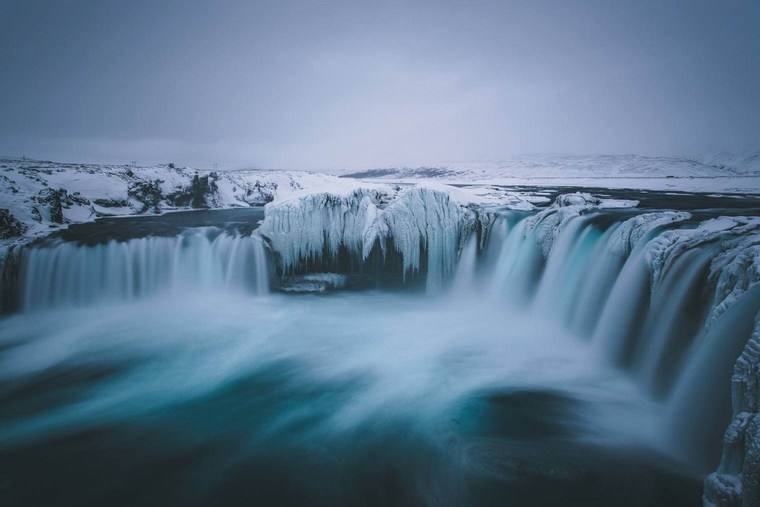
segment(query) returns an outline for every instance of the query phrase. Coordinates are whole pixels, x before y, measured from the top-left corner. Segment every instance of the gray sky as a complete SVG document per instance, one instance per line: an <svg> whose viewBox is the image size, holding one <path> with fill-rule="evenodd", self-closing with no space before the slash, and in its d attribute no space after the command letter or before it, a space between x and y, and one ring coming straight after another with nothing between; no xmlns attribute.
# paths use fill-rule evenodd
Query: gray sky
<svg viewBox="0 0 760 507"><path fill-rule="evenodd" d="M628 153L672 155L760 149L760 0L526 1L400 1L150 1L0 0L0 154L71 160L111 162L131 160L285 168L370 167L455 160L497 159L520 153Z"/></svg>

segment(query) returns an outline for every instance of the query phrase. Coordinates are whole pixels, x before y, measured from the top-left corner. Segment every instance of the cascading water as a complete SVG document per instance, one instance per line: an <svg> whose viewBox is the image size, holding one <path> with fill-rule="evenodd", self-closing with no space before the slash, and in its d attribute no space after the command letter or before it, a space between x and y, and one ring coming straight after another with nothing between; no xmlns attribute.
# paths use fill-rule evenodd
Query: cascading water
<svg viewBox="0 0 760 507"><path fill-rule="evenodd" d="M24 469L24 456L36 456L38 435L61 435L90 428L108 434L145 416L149 423L134 430L138 441L164 423L178 431L164 436L178 455L188 452L202 462L189 467L196 478L219 468L238 486L271 487L269 500L331 505L365 503L378 473L394 497L379 496L378 504L409 503L490 505L507 496L525 504L554 505L568 497L589 505L612 505L624 498L638 504L687 505L683 491L694 493L692 473L714 469L728 418L730 369L751 332L760 304L752 256L746 256L757 224L752 218L696 218L686 212L613 208L585 193L560 197L554 206L535 212L501 210L480 214L436 192L414 190L387 204L385 195L361 191L340 199L324 194L270 208L259 232L242 234L212 227L189 228L175 235L137 237L86 244L59 240L24 250L19 283L22 314L0 325L0 382L11 382L5 402L12 416L0 422L0 442L22 443L4 456ZM269 289L278 285L275 274L307 273L311 266L334 266L336 273L318 273L320 280L340 279L340 268L372 261L382 265L372 276L423 276L430 296L449 291L446 299L383 291L346 292L324 298L292 297ZM75 404L59 403L67 391L43 395L53 405L47 413L15 396L17 386L59 370L73 376L81 361L92 362L94 385ZM621 467L632 475L666 477L667 488L604 490L605 473ZM218 483L200 481L191 493L214 503L227 503ZM281 488L246 472L278 468L286 479ZM194 433L209 435L229 454L193 447ZM125 307L106 319L96 310L102 302ZM639 463L628 448L663 450ZM672 471L668 456L687 464L685 476ZM589 476L600 496L590 499L581 477ZM63 377L62 390L91 380ZM366 453L380 456L379 470L366 463ZM340 493L324 485L350 482ZM246 297L270 293L253 304ZM92 504L109 500L94 494ZM302 481L303 472L320 480ZM66 314L47 311L66 307Z"/></svg>
<svg viewBox="0 0 760 507"><path fill-rule="evenodd" d="M655 274L651 259L662 235L670 230L687 235L701 233L697 223L687 222L689 214L664 212L663 216L621 215L591 209L586 213L564 220L560 230L541 230L533 216L516 220L508 214L496 221L494 228L507 227L510 231L499 252L484 253L478 262L494 264L493 275L480 289L505 296L508 302L517 301L529 308L539 320L549 318L581 339L590 341L606 360L629 369L645 391L664 402L670 414L663 422L663 433L669 435L667 447L676 455L688 456L692 463L704 471L714 468L720 453L721 435L727 424L730 370L749 334L754 316L760 309L760 301L750 293L739 298L742 308L720 317L709 333L705 329L707 318L717 304L718 285L710 269L719 252L730 247L720 245L735 236L712 237L706 247L703 241L677 250L665 267ZM475 271L469 268L459 272L455 287L477 285L479 280L462 281L461 274ZM638 231L631 241L631 224L647 224L646 231ZM540 250L548 235L555 235L545 256ZM699 408L686 411L683 406L700 399ZM469 263L470 252L464 251L463 257ZM673 411L687 413L691 416L673 415ZM696 375L709 380L697 382ZM620 247L623 239L628 246Z"/></svg>
<svg viewBox="0 0 760 507"><path fill-rule="evenodd" d="M144 237L121 242L113 240L103 244L85 245L74 242L63 242L48 246L29 248L24 252L20 277L22 308L26 311L41 310L64 306L84 306L102 302L132 301L152 296L186 292L218 290L264 294L269 291L269 278L265 247L259 237L225 233L213 228L202 228L191 230L174 237Z"/></svg>

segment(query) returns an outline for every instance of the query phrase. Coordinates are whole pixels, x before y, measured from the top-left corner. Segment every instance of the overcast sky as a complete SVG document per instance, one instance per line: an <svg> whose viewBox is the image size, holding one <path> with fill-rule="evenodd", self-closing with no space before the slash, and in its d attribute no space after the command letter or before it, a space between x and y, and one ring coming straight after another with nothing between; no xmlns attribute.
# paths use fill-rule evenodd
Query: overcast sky
<svg viewBox="0 0 760 507"><path fill-rule="evenodd" d="M0 154L77 161L173 161L182 164L314 169L432 163L447 160L490 160L526 153L628 153L672 155L760 149L760 0L527 1L370 1L149 1L0 0Z"/></svg>

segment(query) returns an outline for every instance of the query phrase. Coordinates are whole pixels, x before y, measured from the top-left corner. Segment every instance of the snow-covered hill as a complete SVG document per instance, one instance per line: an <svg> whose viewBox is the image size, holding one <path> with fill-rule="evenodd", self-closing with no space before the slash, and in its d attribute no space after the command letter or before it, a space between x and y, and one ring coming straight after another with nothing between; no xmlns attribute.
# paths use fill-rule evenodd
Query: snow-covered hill
<svg viewBox="0 0 760 507"><path fill-rule="evenodd" d="M259 206L276 200L280 201L318 192L346 194L360 187L389 189L388 182L369 183L356 179L321 173L301 171L229 170L216 172L175 166L171 164L148 166L80 164L0 158L0 247L47 234L68 224L91 221L99 217L162 213L166 211L197 208L226 208ZM492 203L522 209L533 209L533 203L543 203L548 198L529 192L515 192L484 187L462 190L429 179L415 184L430 187L445 187L447 192L456 193L462 202Z"/></svg>
<svg viewBox="0 0 760 507"><path fill-rule="evenodd" d="M548 155L517 156L503 161L484 161L448 162L418 167L404 166L340 172L341 176L348 178L375 179L402 181L426 179L435 179L453 182L473 182L510 184L589 186L619 188L669 189L691 191L724 192L730 191L760 193L760 152L748 155L719 154L707 157L678 158L674 157L650 157L634 155L594 155L590 156Z"/></svg>
<svg viewBox="0 0 760 507"><path fill-rule="evenodd" d="M0 166L0 242L7 242L21 234L26 237L40 236L69 223L89 221L101 216L118 216L145 213L160 213L168 210L194 208L224 208L260 205L305 189L347 186L348 182L327 174L293 171L262 171L248 170L212 172L171 165L136 167L125 165L105 165L77 164L8 159L0 159Z"/></svg>
<svg viewBox="0 0 760 507"><path fill-rule="evenodd" d="M147 166L82 164L0 158L0 246L46 234L69 223L89 221L101 216L117 216L161 212L178 209L247 207L317 192L346 193L360 187L369 188L373 185L384 187L396 182L433 187L444 187L447 192L459 192L461 202L491 203L522 209L531 209L535 203L545 203L546 197L541 195L540 187L573 186L721 192L760 193L760 153L748 156L724 154L701 158L679 158L599 155L593 156L522 156L499 162L467 162L413 168L402 167L356 171L339 171L334 174L300 171L231 170L215 172L175 166L171 164ZM540 188L536 190L514 190L493 185L522 185ZM450 186L457 183L480 184L463 190Z"/></svg>

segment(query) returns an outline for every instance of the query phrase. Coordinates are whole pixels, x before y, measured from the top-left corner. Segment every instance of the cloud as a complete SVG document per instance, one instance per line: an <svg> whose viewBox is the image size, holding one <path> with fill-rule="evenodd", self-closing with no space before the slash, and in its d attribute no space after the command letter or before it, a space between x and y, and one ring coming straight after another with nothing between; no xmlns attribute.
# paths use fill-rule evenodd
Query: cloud
<svg viewBox="0 0 760 507"><path fill-rule="evenodd" d="M364 167L458 159L493 159L524 152L681 154L695 152L757 150L760 137L760 44L754 32L760 21L760 8L752 3L647 0L635 3L534 1L488 2L225 2L215 7L189 0L185 2L136 2L128 7L106 2L9 2L0 7L0 152L72 159L147 160L307 168Z"/></svg>

